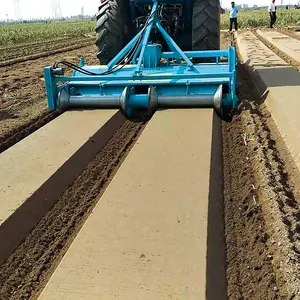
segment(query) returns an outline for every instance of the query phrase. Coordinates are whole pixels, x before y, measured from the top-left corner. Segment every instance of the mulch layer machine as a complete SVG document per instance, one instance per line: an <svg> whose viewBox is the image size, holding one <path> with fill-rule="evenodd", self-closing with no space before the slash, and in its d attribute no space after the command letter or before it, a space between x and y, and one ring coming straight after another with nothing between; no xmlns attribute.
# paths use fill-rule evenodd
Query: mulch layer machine
<svg viewBox="0 0 300 300"><path fill-rule="evenodd" d="M87 66L84 62L84 58L80 59L79 66L66 61L62 61L44 69L49 110L61 109L92 108L102 109L113 108L120 108L128 118L136 111L145 110L152 114L158 109L191 108L214 108L220 117L224 119L228 118L238 103L238 99L236 95L236 56L234 47L230 46L225 50L182 51L162 25L159 12L160 6L159 2L155 0L145 23L143 27L127 45L106 65ZM160 32L170 51L162 51L162 45L150 42L151 31ZM72 76L64 76L64 70L63 66L73 68Z"/></svg>

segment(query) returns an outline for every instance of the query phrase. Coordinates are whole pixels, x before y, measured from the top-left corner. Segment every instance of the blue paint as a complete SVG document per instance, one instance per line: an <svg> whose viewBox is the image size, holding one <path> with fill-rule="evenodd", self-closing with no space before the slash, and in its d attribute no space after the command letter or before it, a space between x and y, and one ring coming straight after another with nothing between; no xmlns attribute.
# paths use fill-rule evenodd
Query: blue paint
<svg viewBox="0 0 300 300"><path fill-rule="evenodd" d="M80 60L79 67L83 67L85 64L85 62L84 57L80 57Z"/></svg>
<svg viewBox="0 0 300 300"><path fill-rule="evenodd" d="M155 0L151 11L148 27L147 25L145 32L145 33L141 42L142 45L140 54L139 59L135 73L138 74L140 73L141 66L145 52L145 50L148 44L148 42L153 25L153 21L156 16L155 12L158 6L158 2L156 1Z"/></svg>
<svg viewBox="0 0 300 300"><path fill-rule="evenodd" d="M51 110L55 110L57 107L57 102L56 104L57 98L57 87L55 78L52 71L52 67L45 67L44 70L45 83L46 91L48 102L48 108Z"/></svg>
<svg viewBox="0 0 300 300"><path fill-rule="evenodd" d="M160 46L158 45L148 45L145 50L145 54L143 60L143 64L144 68L154 68L158 67L159 63L161 59L161 55Z"/></svg>

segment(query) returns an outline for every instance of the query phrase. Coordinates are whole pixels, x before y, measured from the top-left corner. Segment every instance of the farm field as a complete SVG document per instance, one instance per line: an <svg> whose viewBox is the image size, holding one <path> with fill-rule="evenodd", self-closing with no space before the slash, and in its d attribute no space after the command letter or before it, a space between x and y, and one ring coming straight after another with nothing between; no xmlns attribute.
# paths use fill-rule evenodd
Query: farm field
<svg viewBox="0 0 300 300"><path fill-rule="evenodd" d="M78 39L83 38L90 34L94 34L95 25L94 21L78 21L74 22L62 22L22 24L0 25L0 49L8 48L15 45L27 45L33 43L34 45L41 42L68 39ZM240 28L244 28L269 27L269 16L267 10L255 10L253 11L240 11L238 17L239 24ZM296 10L292 8L288 10L282 9L277 9L277 18L276 25L279 27L296 26L300 26L300 10ZM221 29L227 29L228 25L229 11L224 14L221 14Z"/></svg>
<svg viewBox="0 0 300 300"><path fill-rule="evenodd" d="M95 35L94 31L95 25L93 21L78 21L76 22L63 22L41 23L32 23L4 25L0 26L0 65L2 61L12 60L23 57L34 55L45 52L50 53L54 51L69 50L73 48L93 43ZM269 16L267 12L263 10L239 12L238 21L239 29L265 27L269 27ZM278 14L276 26L280 28L285 28L289 26L300 26L300 10L291 9L287 10L279 9L277 13ZM221 29L225 30L228 29L229 19L228 11L221 15Z"/></svg>
<svg viewBox="0 0 300 300"><path fill-rule="evenodd" d="M94 43L94 22L27 24L0 26L0 165L4 160L6 173L0 172L0 183L11 177L12 170L23 170L25 174L17 174L19 187L0 185L0 208L2 199L12 200L38 181L48 169L58 164L57 170L47 175L44 183L28 193L28 197L5 221L0 214L0 246L0 266L0 299L61 299L69 292L84 297L87 289L94 295L111 297L109 292L114 291L114 297L137 296L141 299L146 290L157 294L157 298L170 296L172 283L178 290L178 295L187 298L202 292L199 287L205 288L209 299L300 299L300 229L300 184L299 161L291 150L292 141L287 142L281 126L286 121L276 115L277 111L288 112L293 124L296 109L292 101L300 88L297 75L300 68L300 61L286 53L281 41L286 41L292 52L300 51L300 37L295 30L287 27L300 25L300 10L278 11L278 30L268 30L269 16L265 11L241 12L238 17L241 28L238 34L221 32L221 49L235 44L240 64L237 71L239 104L231 122L221 121L211 109L195 110L161 110L149 120L142 115L133 120L126 119L119 111L78 110L74 112L48 111L45 92L43 68L64 60L77 64L82 55L87 65L98 65ZM289 81L289 76L280 76L282 82L272 80L269 90L275 89L277 94L287 95L289 107L271 107L258 88L252 67L258 69L267 68L262 74L289 69L293 78L289 91L283 90ZM64 154L64 149L72 146L72 140L79 142L83 131L86 140L70 151L70 157L57 164ZM30 174L30 184L26 185L26 175L30 168L22 168L22 164L40 164L45 154L47 161ZM228 28L228 13L221 16L223 30ZM174 265L181 267L185 273L174 271ZM25 162L14 156L19 150ZM35 153L38 149L47 149L47 153ZM125 283L120 290L122 282L118 276L124 276ZM3 243L13 236L13 243ZM69 124L62 122L68 118L73 121ZM201 270L205 264L208 272ZM161 246L167 240L169 245ZM112 275L115 271L118 281ZM154 279L157 274L159 282Z"/></svg>
<svg viewBox="0 0 300 300"><path fill-rule="evenodd" d="M43 42L51 40L69 38L73 38L77 39L82 38L86 36L86 34L94 32L95 25L93 21L78 21L74 22L62 22L40 23L30 23L18 24L0 25L0 47L7 47L12 46L16 44L22 44L27 45L31 43Z"/></svg>
<svg viewBox="0 0 300 300"><path fill-rule="evenodd" d="M65 22L41 23L9 24L11 25L0 26L0 65L3 65L15 61L21 61L17 58L29 57L27 58L41 56L44 54L64 52L68 50L77 49L83 46L93 43L94 39L94 22L90 21ZM3 64L2 62L7 62Z"/></svg>

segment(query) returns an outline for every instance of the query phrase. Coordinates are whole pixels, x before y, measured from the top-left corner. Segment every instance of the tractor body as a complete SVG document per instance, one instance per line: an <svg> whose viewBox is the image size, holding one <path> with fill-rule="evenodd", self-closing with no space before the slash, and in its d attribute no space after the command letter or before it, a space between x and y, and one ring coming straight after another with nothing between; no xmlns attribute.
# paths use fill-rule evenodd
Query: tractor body
<svg viewBox="0 0 300 300"><path fill-rule="evenodd" d="M216 50L220 49L220 5L219 0L158 0L159 7L157 12L161 24L182 50L188 51L197 50ZM146 21L150 14L153 4L153 0L105 0L99 7L97 15L96 34L96 44L98 48L98 58L101 64L107 64L144 26ZM163 37L159 31L155 30L151 32L150 41L161 44L163 49L168 48Z"/></svg>
<svg viewBox="0 0 300 300"><path fill-rule="evenodd" d="M162 12L161 16L163 20L162 25L166 28L172 28L172 30L167 30L169 34L176 35L177 30L184 30L190 27L192 23L192 0L162 0L164 1L159 1L163 6ZM134 0L130 2L130 18L135 25L137 31L140 29L140 25L144 22L147 16L151 9L153 2L152 0Z"/></svg>

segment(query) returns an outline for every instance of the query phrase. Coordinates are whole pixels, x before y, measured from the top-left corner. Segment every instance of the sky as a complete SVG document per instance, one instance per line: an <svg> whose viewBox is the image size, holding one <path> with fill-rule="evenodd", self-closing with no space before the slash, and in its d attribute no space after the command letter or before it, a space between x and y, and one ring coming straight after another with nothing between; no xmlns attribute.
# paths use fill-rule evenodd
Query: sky
<svg viewBox="0 0 300 300"><path fill-rule="evenodd" d="M22 18L26 19L48 17L52 17L52 0L19 0L22 16ZM62 14L63 17L74 15L79 15L81 12L81 7L84 7L84 14L89 15L95 14L100 3L100 0L59 0ZM0 0L0 19L7 19L6 13L9 18L13 19L15 15L14 12L14 0Z"/></svg>
<svg viewBox="0 0 300 300"><path fill-rule="evenodd" d="M26 19L48 17L52 17L52 8L51 4L53 0L19 0L21 10L22 18ZM81 13L81 7L84 7L84 13L87 15L92 15L96 13L100 0L59 0L62 14L65 17L73 15L77 15ZM0 20L4 20L8 18L13 19L15 18L14 9L14 0L0 0ZM269 4L269 0L235 0L236 4L247 4L250 6L256 5L260 6ZM221 0L222 6L225 8L229 7L231 0ZM283 0L283 4L294 4L298 2L298 0ZM281 0L277 0L276 2L280 3Z"/></svg>

